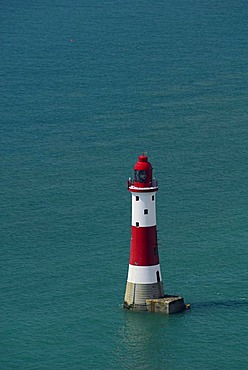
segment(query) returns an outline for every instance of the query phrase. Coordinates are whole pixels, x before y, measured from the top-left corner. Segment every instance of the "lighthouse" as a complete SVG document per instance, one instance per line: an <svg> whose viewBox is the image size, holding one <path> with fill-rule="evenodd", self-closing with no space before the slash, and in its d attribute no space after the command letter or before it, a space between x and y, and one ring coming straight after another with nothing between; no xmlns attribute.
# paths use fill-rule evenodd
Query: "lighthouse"
<svg viewBox="0 0 248 370"><path fill-rule="evenodd" d="M130 255L127 280L124 301L124 308L140 311L159 311L167 313L182 311L185 306L182 298L177 296L165 296L163 286L162 277L159 259L156 223L156 196L158 189L158 185L157 181L153 179L152 166L146 155L140 155L134 167L134 178L128 180L127 187L131 194L132 202L131 239L130 246Z"/></svg>
<svg viewBox="0 0 248 370"><path fill-rule="evenodd" d="M140 155L134 167L134 179L128 180L128 189L131 193L132 201L131 243L130 244L130 256L127 281L124 303L125 308L132 308L138 310L147 310L146 300L153 298L160 298L164 296L162 277L159 260L156 224L156 194L158 190L158 183L153 179L152 166L146 155Z"/></svg>

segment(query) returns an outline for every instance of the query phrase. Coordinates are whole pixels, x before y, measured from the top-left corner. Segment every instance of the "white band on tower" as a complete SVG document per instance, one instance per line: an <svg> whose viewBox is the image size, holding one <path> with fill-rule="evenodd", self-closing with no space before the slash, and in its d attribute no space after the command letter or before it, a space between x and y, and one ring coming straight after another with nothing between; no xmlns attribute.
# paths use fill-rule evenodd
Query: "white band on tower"
<svg viewBox="0 0 248 370"><path fill-rule="evenodd" d="M132 192L132 226L137 226L137 222L138 222L140 227L147 227L156 225L156 211L155 192L151 192L143 193Z"/></svg>
<svg viewBox="0 0 248 370"><path fill-rule="evenodd" d="M162 281L161 275L160 264L151 266L136 266L129 264L128 276L127 281L132 283L141 284L149 284L156 283L161 280Z"/></svg>

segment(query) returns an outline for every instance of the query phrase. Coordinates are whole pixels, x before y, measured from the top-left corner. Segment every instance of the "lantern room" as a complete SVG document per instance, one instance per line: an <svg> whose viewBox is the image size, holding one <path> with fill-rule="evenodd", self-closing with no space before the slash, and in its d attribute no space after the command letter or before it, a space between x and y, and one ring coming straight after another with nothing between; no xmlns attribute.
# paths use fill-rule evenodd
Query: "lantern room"
<svg viewBox="0 0 248 370"><path fill-rule="evenodd" d="M138 160L134 167L134 186L143 188L146 187L151 187L152 185L152 166L150 162L148 162L148 158L146 155L143 155L139 156Z"/></svg>

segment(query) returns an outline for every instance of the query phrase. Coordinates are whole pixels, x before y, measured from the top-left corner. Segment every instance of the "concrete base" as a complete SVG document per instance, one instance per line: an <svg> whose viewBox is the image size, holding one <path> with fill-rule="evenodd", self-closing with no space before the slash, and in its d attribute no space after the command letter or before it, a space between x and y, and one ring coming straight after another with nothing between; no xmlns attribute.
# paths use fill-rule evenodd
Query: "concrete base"
<svg viewBox="0 0 248 370"><path fill-rule="evenodd" d="M143 284L127 282L124 300L124 308L131 310L140 311L147 311L147 307L146 302L147 299L156 299L164 297L163 285L161 281L160 282L156 282L151 284Z"/></svg>
<svg viewBox="0 0 248 370"><path fill-rule="evenodd" d="M166 295L162 298L154 299L148 299L146 300L147 310L150 312L159 312L167 314L169 314L181 312L190 307L187 305L185 305L183 297Z"/></svg>

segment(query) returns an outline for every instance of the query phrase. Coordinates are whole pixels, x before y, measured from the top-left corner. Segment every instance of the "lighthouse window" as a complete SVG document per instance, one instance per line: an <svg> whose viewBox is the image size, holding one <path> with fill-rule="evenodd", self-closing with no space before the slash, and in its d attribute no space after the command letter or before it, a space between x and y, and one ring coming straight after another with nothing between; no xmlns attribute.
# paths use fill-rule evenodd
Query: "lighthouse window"
<svg viewBox="0 0 248 370"><path fill-rule="evenodd" d="M156 196L152 195L152 201L154 201L155 197Z"/></svg>
<svg viewBox="0 0 248 370"><path fill-rule="evenodd" d="M139 196L136 196L136 201L139 201Z"/></svg>
<svg viewBox="0 0 248 370"><path fill-rule="evenodd" d="M134 177L136 182L145 183L146 181L146 171L144 170L135 170L134 173Z"/></svg>
<svg viewBox="0 0 248 370"><path fill-rule="evenodd" d="M136 222L136 227L140 226L139 225L139 222Z"/></svg>
<svg viewBox="0 0 248 370"><path fill-rule="evenodd" d="M148 209L144 209L144 214L148 214Z"/></svg>

